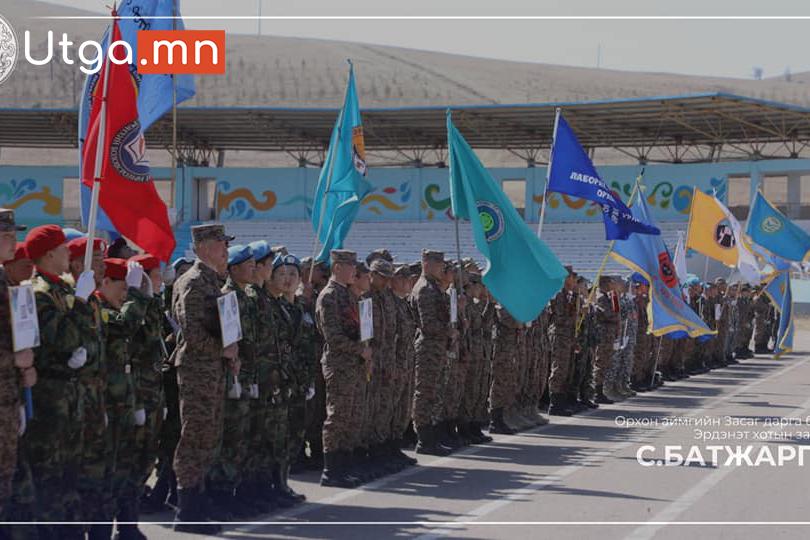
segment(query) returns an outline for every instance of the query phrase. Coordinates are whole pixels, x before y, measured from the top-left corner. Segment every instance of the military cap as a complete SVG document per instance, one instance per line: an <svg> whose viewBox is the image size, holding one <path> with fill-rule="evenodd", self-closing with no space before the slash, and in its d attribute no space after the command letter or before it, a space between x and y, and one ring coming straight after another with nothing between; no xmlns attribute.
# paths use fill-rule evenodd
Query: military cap
<svg viewBox="0 0 810 540"><path fill-rule="evenodd" d="M574 270L572 265L565 265L564 269L565 268L569 275L574 276L578 275Z"/></svg>
<svg viewBox="0 0 810 540"><path fill-rule="evenodd" d="M409 265L404 264L400 264L395 266L394 271L394 277L410 277L411 271Z"/></svg>
<svg viewBox="0 0 810 540"><path fill-rule="evenodd" d="M384 259L378 258L379 259L374 259L370 265L370 271L381 275L385 277L392 277L394 274L394 269L392 263Z"/></svg>
<svg viewBox="0 0 810 540"><path fill-rule="evenodd" d="M128 271L127 260L119 258L104 258L105 268L104 277L113 280L125 280Z"/></svg>
<svg viewBox="0 0 810 540"><path fill-rule="evenodd" d="M440 251L426 249L422 249L422 261L444 262L444 253Z"/></svg>
<svg viewBox="0 0 810 540"><path fill-rule="evenodd" d="M469 283L472 284L481 284L482 282L482 278L480 274L473 273L469 273L471 274L468 274Z"/></svg>
<svg viewBox="0 0 810 540"><path fill-rule="evenodd" d="M180 266L187 264L189 265L193 264L193 260L188 259L184 257L179 257L179 258L172 262L172 266L175 271L177 271L178 270Z"/></svg>
<svg viewBox="0 0 810 540"><path fill-rule="evenodd" d="M330 253L330 259L333 264L337 263L341 263L353 265L357 263L356 253L352 251L348 250L341 250L333 249Z"/></svg>
<svg viewBox="0 0 810 540"><path fill-rule="evenodd" d="M284 245L278 245L271 248L274 254L279 255L277 254L285 255L289 253L288 248Z"/></svg>
<svg viewBox="0 0 810 540"><path fill-rule="evenodd" d="M248 245L240 245L235 245L228 248L228 266L232 266L240 264L247 261L249 259L253 258L253 253L251 249Z"/></svg>
<svg viewBox="0 0 810 540"><path fill-rule="evenodd" d="M26 227L16 224L14 210L10 209L0 208L0 232L11 232L22 231L26 230Z"/></svg>
<svg viewBox="0 0 810 540"><path fill-rule="evenodd" d="M422 266L421 262L414 262L409 265L409 268L412 275L418 276L421 274L422 270Z"/></svg>
<svg viewBox="0 0 810 540"><path fill-rule="evenodd" d="M70 252L70 261L84 257L87 245L87 236L82 237L75 238L72 240L68 241L68 248ZM93 245L93 251L98 251L105 252L107 248L106 242L102 239L98 238L94 238Z"/></svg>
<svg viewBox="0 0 810 540"><path fill-rule="evenodd" d="M273 268L274 270L279 267L285 265L292 266L296 267L300 271L301 266L301 262L295 255L289 254L278 254L275 258L273 262Z"/></svg>
<svg viewBox="0 0 810 540"><path fill-rule="evenodd" d="M31 259L39 259L48 252L64 244L66 240L62 229L56 225L44 225L33 228L29 231L26 237L26 244L29 255Z"/></svg>
<svg viewBox="0 0 810 540"><path fill-rule="evenodd" d="M476 273L480 273L481 269L477 263L473 259L469 258L462 259L463 268L469 272Z"/></svg>
<svg viewBox="0 0 810 540"><path fill-rule="evenodd" d="M153 270L160 267L160 262L155 256L145 253L134 256L129 260L140 264L146 272Z"/></svg>
<svg viewBox="0 0 810 540"><path fill-rule="evenodd" d="M718 285L721 284L726 284L726 279L721 277L717 277L714 283Z"/></svg>
<svg viewBox="0 0 810 540"><path fill-rule="evenodd" d="M311 256L302 257L300 261L302 266L311 266L313 261L313 259Z"/></svg>
<svg viewBox="0 0 810 540"><path fill-rule="evenodd" d="M248 244L248 247L252 250L253 256L256 262L261 262L267 258L273 256L273 252L268 242L264 240L258 240L260 241L255 241Z"/></svg>
<svg viewBox="0 0 810 540"><path fill-rule="evenodd" d="M74 228L62 228L68 242L78 238L86 237L86 233L84 233Z"/></svg>
<svg viewBox="0 0 810 540"><path fill-rule="evenodd" d="M356 270L358 274L368 274L370 270L368 266L362 261L356 261L355 266Z"/></svg>
<svg viewBox="0 0 810 540"><path fill-rule="evenodd" d="M751 285L747 283L743 283L741 286L741 291L751 291L752 289Z"/></svg>
<svg viewBox="0 0 810 540"><path fill-rule="evenodd" d="M206 224L191 227L193 242L197 243L208 240L227 241L232 241L236 238L226 234L224 226L220 224Z"/></svg>
<svg viewBox="0 0 810 540"><path fill-rule="evenodd" d="M30 259L25 242L17 242L15 247L14 258L10 261L6 262L14 262L27 259Z"/></svg>
<svg viewBox="0 0 810 540"><path fill-rule="evenodd" d="M374 260L381 259L393 263L394 258L387 249L380 248L373 251L366 257L366 263L370 266Z"/></svg>

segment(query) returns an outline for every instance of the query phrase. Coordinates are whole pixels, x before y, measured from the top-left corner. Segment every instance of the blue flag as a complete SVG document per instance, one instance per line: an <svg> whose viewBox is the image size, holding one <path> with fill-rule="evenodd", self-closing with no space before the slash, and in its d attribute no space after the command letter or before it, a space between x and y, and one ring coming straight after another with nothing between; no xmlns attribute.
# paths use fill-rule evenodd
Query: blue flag
<svg viewBox="0 0 810 540"><path fill-rule="evenodd" d="M616 261L641 274L649 283L649 297L648 310L649 330L654 336L669 335L673 338L710 336L717 333L708 328L704 322L683 299L679 281L669 251L660 235L633 235L629 239L616 242L611 255ZM637 203L632 208L633 215L641 222L653 223L640 188L637 195Z"/></svg>
<svg viewBox="0 0 810 540"><path fill-rule="evenodd" d="M779 271L773 273L764 280L764 286L763 291L768 297L773 304L780 315L779 324L774 351L775 358L779 358L782 354L792 352L794 331L794 322L792 312L792 292L789 271Z"/></svg>
<svg viewBox="0 0 810 540"><path fill-rule="evenodd" d="M472 224L474 240L478 249L488 262L482 280L497 301L517 320L525 323L534 320L544 308L547 303L561 288L568 273L554 254L535 234L516 211L498 184L482 164L454 125L448 111L447 120L451 200L452 210L456 219L468 219Z"/></svg>
<svg viewBox="0 0 810 540"><path fill-rule="evenodd" d="M589 157L578 141L575 135L560 113L555 132L550 165L549 166L547 191L558 192L590 200L599 204L602 210L607 240L625 240L633 233L660 235L660 230L649 223L636 218L616 193L611 190L600 177Z"/></svg>
<svg viewBox="0 0 810 540"><path fill-rule="evenodd" d="M344 241L359 210L361 201L371 190L371 185L365 178L367 170L362 122L354 79L353 67L350 67L349 78L344 103L332 132L329 148L324 165L320 174L314 197L311 217L314 230L322 247L317 257L317 261L328 261L330 250L342 248Z"/></svg>
<svg viewBox="0 0 810 540"><path fill-rule="evenodd" d="M810 236L800 227L791 221L766 199L761 192L757 192L754 202L750 210L746 232L754 242L774 254L791 261L804 261L810 259Z"/></svg>
<svg viewBox="0 0 810 540"><path fill-rule="evenodd" d="M151 19L146 17L154 16L161 17L180 16L179 0L128 0L121 3L118 10L119 24L122 40L129 43L133 52L133 59L137 59L137 31L142 30L173 30L173 19ZM138 103L139 119L143 132L173 107L172 75L164 74L135 74L138 85ZM87 76L79 104L79 124L78 126L80 171L84 144L91 106L91 95L100 75L100 72ZM195 96L195 83L192 75L175 75L177 83L177 104L181 103ZM90 206L91 188L81 184L81 197L82 221L86 225ZM99 207L97 227L117 235L117 231L103 211ZM101 43L105 58L109 37L109 28L103 36ZM174 25L177 30L184 30L183 19L177 19ZM133 63L131 70L137 70L137 66Z"/></svg>

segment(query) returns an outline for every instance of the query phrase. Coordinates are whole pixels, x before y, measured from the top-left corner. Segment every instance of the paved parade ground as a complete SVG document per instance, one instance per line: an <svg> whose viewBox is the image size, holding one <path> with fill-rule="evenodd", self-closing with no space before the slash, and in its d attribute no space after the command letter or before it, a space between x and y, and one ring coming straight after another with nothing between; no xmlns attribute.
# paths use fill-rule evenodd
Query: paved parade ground
<svg viewBox="0 0 810 540"><path fill-rule="evenodd" d="M419 456L420 465L354 490L320 488L316 472L297 476L293 488L308 496L308 502L292 510L267 516L262 523L228 526L224 538L375 538L416 537L422 539L445 537L476 538L634 539L719 538L807 538L810 533L807 488L810 478L807 468L795 459L776 467L762 461L757 467L738 460L725 467L726 453L719 452L718 464L644 467L635 459L640 446L651 445L657 448L644 454L645 459L663 459L666 445L680 446L683 457L694 444L709 463L712 454L704 449L711 445L753 446L752 459L765 443L775 450L781 444L795 448L807 444L808 425L771 428L765 418L804 419L810 415L810 331L798 332L795 353L778 360L763 356L667 385L654 392L567 419L553 418L551 424L516 436L497 436L492 444L472 447L446 458ZM733 435L743 431L748 439L705 441L695 439L695 429ZM142 527L149 538L192 538L172 531L167 526L155 524ZM761 440L763 433L791 432L799 438L791 442ZM689 426L687 418L718 418L720 426ZM648 425L631 427L617 425L619 416L642 420ZM682 425L664 425L663 417L679 417ZM151 519L171 520L170 513ZM731 422L756 425L726 426Z"/></svg>

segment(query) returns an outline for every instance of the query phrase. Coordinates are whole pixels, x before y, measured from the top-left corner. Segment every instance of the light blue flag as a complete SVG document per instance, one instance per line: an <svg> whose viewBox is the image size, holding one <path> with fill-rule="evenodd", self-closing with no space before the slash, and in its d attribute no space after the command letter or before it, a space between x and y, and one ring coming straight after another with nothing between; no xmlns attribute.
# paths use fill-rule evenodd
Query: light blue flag
<svg viewBox="0 0 810 540"><path fill-rule="evenodd" d="M312 225L322 247L317 257L317 261L328 261L330 250L342 248L344 241L359 210L361 200L371 191L372 186L365 178L367 171L362 123L356 90L353 69L350 63L349 78L344 103L332 132L329 148L324 165L321 171L313 200L312 217Z"/></svg>
<svg viewBox="0 0 810 540"><path fill-rule="evenodd" d="M792 352L793 348L793 338L795 329L792 311L792 294L789 271L775 272L765 279L763 290L773 304L780 315L779 324L774 352L775 357L779 358L782 354Z"/></svg>
<svg viewBox="0 0 810 540"><path fill-rule="evenodd" d="M757 192L754 202L750 210L746 233L753 241L772 253L790 261L804 261L810 259L810 235L786 217L771 203L764 196L761 192Z"/></svg>
<svg viewBox="0 0 810 540"><path fill-rule="evenodd" d="M614 248L610 254L616 261L641 274L650 283L648 309L649 330L654 336L668 335L672 338L709 336L716 335L683 299L679 281L669 252L661 236L633 234L626 240L616 241ZM637 203L631 207L632 214L640 221L655 226L640 188L637 193Z"/></svg>
<svg viewBox="0 0 810 540"><path fill-rule="evenodd" d="M544 308L547 303L561 288L568 273L554 254L535 234L516 211L498 184L479 160L452 122L451 116L448 111L447 118L451 200L453 214L458 219L470 220L476 245L481 254L488 260L482 280L497 301L518 321L527 322L534 320Z"/></svg>
<svg viewBox="0 0 810 540"><path fill-rule="evenodd" d="M173 30L173 19L151 19L146 17L180 15L179 0L128 0L122 3L118 9L119 25L123 41L129 42L133 52L133 59L137 59L137 31L142 30ZM173 107L172 76L165 74L139 74L135 77L138 82L138 109L141 126L144 131ZM86 77L79 108L79 123L78 127L80 171L84 144L91 107L91 95L101 71ZM181 103L195 96L195 83L193 75L175 75L177 83L177 104ZM91 189L82 184L81 195L82 221L86 225L90 205ZM104 212L99 207L97 228L117 234L116 230ZM109 28L103 36L101 43L105 58L108 44ZM182 19L176 19L176 30L185 29ZM138 68L133 64L132 69Z"/></svg>

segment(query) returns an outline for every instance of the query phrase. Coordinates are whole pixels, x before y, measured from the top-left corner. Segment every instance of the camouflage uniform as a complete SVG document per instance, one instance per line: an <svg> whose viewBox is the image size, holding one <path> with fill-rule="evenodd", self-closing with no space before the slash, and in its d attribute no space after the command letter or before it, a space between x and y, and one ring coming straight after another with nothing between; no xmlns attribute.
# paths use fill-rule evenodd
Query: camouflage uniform
<svg viewBox="0 0 810 540"><path fill-rule="evenodd" d="M624 315L614 310L613 293L607 293L601 292L597 300L596 307L596 324L599 329L598 343L594 368L594 381L597 392L603 392L605 383L611 384L617 381L620 367L616 362L614 343L621 338L621 334L625 323Z"/></svg>
<svg viewBox="0 0 810 540"><path fill-rule="evenodd" d="M550 320L549 331L551 338L551 370L548 385L552 401L558 398L565 400L574 360L575 334L578 315L578 294L573 291L562 290L552 299L549 316Z"/></svg>
<svg viewBox="0 0 810 540"><path fill-rule="evenodd" d="M633 356L633 368L632 366L633 380L638 384L644 386L648 386L653 376L653 372L658 354L658 344L653 335L648 333L649 323L647 313L647 307L649 300L647 294L639 294L635 297L637 318L635 344Z"/></svg>
<svg viewBox="0 0 810 540"><path fill-rule="evenodd" d="M310 359L314 381L315 395L306 403L306 430L305 437L310 450L310 458L316 458L322 455L322 427L326 416L325 399L325 383L320 365L320 360L323 349L323 339L315 324L316 319L315 302L320 291L313 288L311 300L307 300L300 296L295 299L304 312L304 319L309 318L312 322L312 331L307 341L313 353Z"/></svg>
<svg viewBox="0 0 810 540"><path fill-rule="evenodd" d="M600 346L600 335L605 328L598 325L599 312L596 306L586 306L584 315L577 338L579 352L575 354L575 362L574 379L569 398L573 401L591 401L595 400L597 389L601 387L596 385L596 375L604 373L604 369L597 363Z"/></svg>
<svg viewBox="0 0 810 540"><path fill-rule="evenodd" d="M614 372L612 379L620 385L629 384L632 375L635 358L635 351L639 330L639 307L635 300L624 294L620 299L620 332L618 336L620 347L614 354Z"/></svg>
<svg viewBox="0 0 810 540"><path fill-rule="evenodd" d="M393 411L392 394L393 394L392 383L395 376L395 357L397 312L393 292L387 287L377 291L372 290L369 295L372 301L374 336L371 341L373 352L371 375L367 385L366 401L368 420L364 440L373 446L383 443L390 437Z"/></svg>
<svg viewBox="0 0 810 540"><path fill-rule="evenodd" d="M459 417L464 395L464 386L469 365L469 361L466 349L465 339L467 319L467 308L461 309L463 291L457 295L457 322L455 323L459 336L457 340L449 340L446 367L446 375L443 386L445 390L442 392L443 410L442 419L455 423ZM450 308L450 296L448 291L446 297L448 313Z"/></svg>
<svg viewBox="0 0 810 540"><path fill-rule="evenodd" d="M411 420L412 412L414 384L414 363L415 359L414 340L416 333L416 322L414 313L411 306L406 298L395 297L397 313L396 355L395 353L396 367L394 371L396 376L393 382L393 387L397 392L394 399L395 405L393 427L393 436L395 440L402 438Z"/></svg>
<svg viewBox="0 0 810 540"><path fill-rule="evenodd" d="M198 260L174 285L172 304L173 314L181 329L174 354L180 402L181 434L175 453L174 468L180 489L201 489L209 469L215 461L217 450L222 437L225 387L225 366L222 356L223 349L218 314L217 298L221 295L223 280L213 269Z"/></svg>
<svg viewBox="0 0 810 540"><path fill-rule="evenodd" d="M740 353L748 351L753 333L754 325L754 316L753 303L751 297L740 297L737 301L737 319L738 323L735 338L735 352Z"/></svg>
<svg viewBox="0 0 810 540"><path fill-rule="evenodd" d="M315 426L320 427L322 423L322 416L324 408L323 397L323 387L319 384L320 365L319 361L322 350L322 345L315 321L314 304L305 302L300 296L295 298L295 305L300 313L301 321L298 341L295 348L298 355L297 370L297 376L301 394L303 411L302 439L299 448L303 449L304 440L309 442L311 454L316 454L321 449L321 433L319 428L316 436L310 431ZM305 399L306 393L310 388L314 389L315 393L309 401Z"/></svg>
<svg viewBox="0 0 810 540"><path fill-rule="evenodd" d="M770 301L765 293L761 292L754 301L753 305L755 333L754 338L755 348L759 351L767 349L771 335L771 327L769 319L769 314L771 309L771 305Z"/></svg>
<svg viewBox="0 0 810 540"><path fill-rule="evenodd" d="M12 481L17 464L17 450L18 442L20 394L17 372L14 366L14 355L12 343L10 306L7 278L4 271L0 267L0 512L7 509L12 493Z"/></svg>
<svg viewBox="0 0 810 540"><path fill-rule="evenodd" d="M492 377L489 395L489 402L491 411L506 410L510 409L515 402L518 370L517 364L521 345L521 334L525 327L510 315L504 307L499 304L496 307L496 322L494 334L494 343L491 372Z"/></svg>
<svg viewBox="0 0 810 540"><path fill-rule="evenodd" d="M87 324L95 318L90 304L75 298L71 287L60 278L37 271L32 280L35 293L40 330L41 344L35 351L35 363L38 373L38 383L32 389L35 414L28 427L25 451L28 457L38 499L36 518L41 521L62 521L78 518L78 479L82 461L84 412L79 376L82 369L74 370L68 366L69 359L78 348L83 347L87 350L87 364L93 365L101 355L101 346L96 329Z"/></svg>
<svg viewBox="0 0 810 540"><path fill-rule="evenodd" d="M484 352L483 317L484 303L470 297L467 301L465 317L467 324L462 340L461 355L463 361L467 366L466 378L462 385L463 391L461 415L465 421L482 421L483 419L478 416L480 408L480 401L487 399L481 395L482 385L481 380L485 377L487 370L484 364L485 359Z"/></svg>

